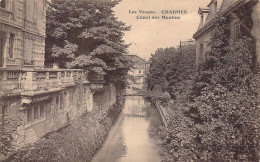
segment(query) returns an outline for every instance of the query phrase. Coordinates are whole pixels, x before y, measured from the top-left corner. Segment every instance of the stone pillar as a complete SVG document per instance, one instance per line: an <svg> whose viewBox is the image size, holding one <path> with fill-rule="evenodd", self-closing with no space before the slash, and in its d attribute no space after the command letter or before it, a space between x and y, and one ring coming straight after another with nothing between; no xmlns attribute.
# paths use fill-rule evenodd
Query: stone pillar
<svg viewBox="0 0 260 162"><path fill-rule="evenodd" d="M34 72L32 71L28 71L24 73L21 83L24 90L26 91L30 91L35 90L37 89L37 85L35 85L33 84L34 78Z"/></svg>

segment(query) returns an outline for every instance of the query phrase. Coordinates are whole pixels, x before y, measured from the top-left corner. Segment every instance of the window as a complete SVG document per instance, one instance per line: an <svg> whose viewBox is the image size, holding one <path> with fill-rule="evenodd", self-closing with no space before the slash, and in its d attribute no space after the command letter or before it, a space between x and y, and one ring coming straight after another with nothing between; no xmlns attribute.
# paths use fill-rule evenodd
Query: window
<svg viewBox="0 0 260 162"><path fill-rule="evenodd" d="M33 22L35 18L35 0L26 0L26 10L25 8L26 14L26 20Z"/></svg>
<svg viewBox="0 0 260 162"><path fill-rule="evenodd" d="M39 112L38 107L35 107L34 110L34 119L38 119L39 117L39 113L38 115Z"/></svg>
<svg viewBox="0 0 260 162"><path fill-rule="evenodd" d="M236 25L235 23L234 36L234 37L236 41L241 35L241 28L239 23L237 23Z"/></svg>
<svg viewBox="0 0 260 162"><path fill-rule="evenodd" d="M5 33L0 31L0 67L4 66L3 65L3 60L4 52L5 38Z"/></svg>
<svg viewBox="0 0 260 162"><path fill-rule="evenodd" d="M45 105L41 105L40 108L40 117L43 117L45 113Z"/></svg>
<svg viewBox="0 0 260 162"><path fill-rule="evenodd" d="M0 0L0 7L2 8L6 8L6 2L7 4L6 0Z"/></svg>
<svg viewBox="0 0 260 162"><path fill-rule="evenodd" d="M32 121L32 108L31 108L27 110L27 120L28 122Z"/></svg>
<svg viewBox="0 0 260 162"><path fill-rule="evenodd" d="M59 96L57 96L56 99L56 105L60 104L59 103Z"/></svg>
<svg viewBox="0 0 260 162"><path fill-rule="evenodd" d="M60 109L63 109L63 105L64 107L63 102L63 94L60 94Z"/></svg>
<svg viewBox="0 0 260 162"><path fill-rule="evenodd" d="M203 27L204 24L204 17L202 12L201 17L201 23Z"/></svg>
<svg viewBox="0 0 260 162"><path fill-rule="evenodd" d="M200 54L201 58L203 58L204 48L204 46L201 42L200 47Z"/></svg>
<svg viewBox="0 0 260 162"><path fill-rule="evenodd" d="M25 42L24 47L25 45L24 57L27 63L31 63L33 59L33 40L31 39L25 39Z"/></svg>
<svg viewBox="0 0 260 162"><path fill-rule="evenodd" d="M14 34L10 34L9 43L9 57L12 58L14 57L14 52L13 54L14 48Z"/></svg>
<svg viewBox="0 0 260 162"><path fill-rule="evenodd" d="M217 7L218 9L217 5L217 1L215 2L213 8L214 6L214 16L217 12Z"/></svg>
<svg viewBox="0 0 260 162"><path fill-rule="evenodd" d="M36 8L35 13L36 14L35 17L36 21L37 29L41 31L43 30L43 19L44 7L44 3L46 2L37 0L36 2L35 0L35 10Z"/></svg>

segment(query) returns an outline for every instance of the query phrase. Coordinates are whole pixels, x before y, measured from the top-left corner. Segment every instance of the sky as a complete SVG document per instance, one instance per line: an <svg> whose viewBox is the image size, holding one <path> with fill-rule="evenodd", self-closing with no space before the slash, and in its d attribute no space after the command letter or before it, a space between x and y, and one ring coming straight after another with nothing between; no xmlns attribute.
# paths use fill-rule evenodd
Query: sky
<svg viewBox="0 0 260 162"><path fill-rule="evenodd" d="M113 9L116 17L127 25L131 25L131 30L126 32L124 37L125 43L132 45L129 48L129 54L134 54L148 60L152 53L153 53L159 48L164 48L169 47L176 46L180 44L180 40L184 41L187 40L192 39L192 36L196 31L198 27L200 19L198 12L199 7L205 7L209 4L210 0L123 0ZM177 15L169 14L164 16L171 16L180 17L180 19L161 19L162 13L160 12L163 10L186 10L188 14L175 14ZM153 14L140 14L138 10L150 11L154 11L157 13ZM150 19L137 19L137 16L148 16L150 15ZM160 19L152 19L153 15L159 16ZM137 13L129 13L129 10L133 11L137 11Z"/></svg>

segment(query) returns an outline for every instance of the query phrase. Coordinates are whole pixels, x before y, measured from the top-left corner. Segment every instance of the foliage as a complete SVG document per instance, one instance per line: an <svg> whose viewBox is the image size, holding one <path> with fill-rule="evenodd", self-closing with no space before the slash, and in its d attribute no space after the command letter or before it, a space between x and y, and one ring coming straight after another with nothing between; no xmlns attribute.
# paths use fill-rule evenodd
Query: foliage
<svg viewBox="0 0 260 162"><path fill-rule="evenodd" d="M7 159L4 161L69 161L90 161L94 155L101 147L113 123L117 118L122 109L124 100L122 99L118 99L117 103L110 107L110 109L106 112L102 114L98 111L91 112L84 114L76 120L71 122L70 124L63 128L55 132L52 132L46 135L37 142L18 151Z"/></svg>
<svg viewBox="0 0 260 162"><path fill-rule="evenodd" d="M15 137L17 134L17 128L20 126L21 122L20 118L17 116L13 116L6 114L2 114L0 120L1 118L0 133L0 160L5 157L11 154L15 151L16 147L15 140L16 142Z"/></svg>
<svg viewBox="0 0 260 162"><path fill-rule="evenodd" d="M161 84L164 80L169 88L170 84L174 89L172 97L171 114L168 119L168 128L162 129L161 134L163 152L162 153L164 161L258 161L259 139L258 131L260 121L259 100L260 76L254 70L255 47L251 36L246 33L242 33L238 39L233 41L229 41L230 32L228 28L229 19L222 17L214 18L215 29L212 34L210 42L211 50L207 53L205 62L200 66L197 74L193 75L191 67L187 65L187 70L179 68L179 64L172 65L171 69L176 69L172 75L181 75L179 76L171 76L176 78L176 82L170 82L169 76L165 75L165 66L157 66L157 71L162 71L150 76L151 85L155 83ZM150 59L159 65L169 58L159 58L167 55L162 54ZM189 61L184 59L184 64ZM178 69L183 73L177 73Z"/></svg>
<svg viewBox="0 0 260 162"><path fill-rule="evenodd" d="M163 86L163 90L167 90L173 99L173 103L166 103L166 105L170 105L168 110L171 110L171 114L167 119L168 125L168 129L162 129L159 136L163 139L162 146L163 150L161 153L164 161L188 161L193 154L192 146L191 145L193 140L194 134L192 134L192 122L189 117L185 116L185 112L188 111L188 102L190 98L192 91L195 75L195 45L191 43L192 44L185 44L178 48L159 49L150 59L150 66L148 78L148 83L151 89L152 88L157 85ZM165 102L169 102L169 100L165 100L159 99Z"/></svg>
<svg viewBox="0 0 260 162"><path fill-rule="evenodd" d="M190 113L187 114L193 121L196 134L195 143L197 147L195 154L197 159L202 160L215 160L219 161L236 160L257 161L257 152L258 148L257 141L258 141L257 128L259 121L259 115L257 106L258 102L258 93L255 80L259 76L253 73L254 64L253 59L255 57L254 44L252 39L242 35L238 40L227 43L228 34L227 29L227 21L223 18L217 18L215 29L211 38L210 44L212 48L208 54L208 58L202 67L202 71L198 76L194 89L195 91L194 102L190 108Z"/></svg>
<svg viewBox="0 0 260 162"><path fill-rule="evenodd" d="M149 71L147 79L148 85L150 90L152 90L154 86L159 85L161 86L163 90L169 92L171 96L175 97L180 94L176 94L176 89L180 90L184 87L185 87L191 84L189 83L192 79L195 73L195 48L194 44L187 44L182 46L180 51L180 48L174 48L174 47L163 49L158 49L155 53L150 59L149 62L150 64ZM180 91L178 91L178 93L183 93ZM187 83L184 83L184 79L185 81Z"/></svg>
<svg viewBox="0 0 260 162"><path fill-rule="evenodd" d="M125 85L125 76L130 66L124 56L128 47L122 39L124 32L131 29L122 22L117 20L113 12L112 8L120 2L117 0L113 0L109 1L105 0L99 0L95 1L89 0L52 0L47 9L47 15L46 36L47 34L46 43L46 62L48 63L52 62L59 63L61 67L77 68L81 68L96 72L102 75L108 74L106 79L110 82Z"/></svg>

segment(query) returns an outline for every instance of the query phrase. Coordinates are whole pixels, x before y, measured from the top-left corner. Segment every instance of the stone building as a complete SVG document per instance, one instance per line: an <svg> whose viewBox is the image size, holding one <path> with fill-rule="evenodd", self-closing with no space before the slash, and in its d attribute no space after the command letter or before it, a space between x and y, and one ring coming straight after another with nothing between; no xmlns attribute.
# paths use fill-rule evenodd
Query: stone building
<svg viewBox="0 0 260 162"><path fill-rule="evenodd" d="M95 108L97 104L92 104L97 100L104 107L108 107L112 105L116 102L116 95L114 86L110 84L105 84L103 77L92 76L90 80L88 72L80 69L60 69L54 66L50 68L44 67L46 15L46 0L0 0L0 128L6 127L5 131L8 131L8 123L14 124L11 127L17 126L17 135L13 136L15 144L20 147L34 142L48 133L59 129L67 125L70 121L75 119L80 115Z"/></svg>
<svg viewBox="0 0 260 162"><path fill-rule="evenodd" d="M128 84L129 82L129 85L126 90L126 93L129 94L133 94L138 92L138 90L145 90L145 80L147 76L148 68L148 62L136 55L126 55L126 59L129 61L133 64L133 69L132 67L128 73L129 77Z"/></svg>
<svg viewBox="0 0 260 162"><path fill-rule="evenodd" d="M201 17L199 26L197 32L192 36L196 41L196 64L198 65L206 60L206 53L210 50L210 46L207 44L210 40L212 33L214 29L214 22L213 24L214 19L217 15L229 17L229 27L230 31L229 40L234 41L241 36L241 31L245 31L250 32L254 39L256 44L257 64L258 68L260 64L260 5L259 0L210 0L209 4L205 7L199 8L198 13ZM236 14L243 12L244 17L240 18ZM250 28L246 27L245 23L252 23Z"/></svg>
<svg viewBox="0 0 260 162"><path fill-rule="evenodd" d="M1 0L0 3L0 53L0 67L4 68L8 68L13 67L20 68L32 66L35 67L43 67L44 65L45 34L45 29L46 15L45 17L46 4L45 0L37 0L39 1L31 0Z"/></svg>

